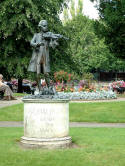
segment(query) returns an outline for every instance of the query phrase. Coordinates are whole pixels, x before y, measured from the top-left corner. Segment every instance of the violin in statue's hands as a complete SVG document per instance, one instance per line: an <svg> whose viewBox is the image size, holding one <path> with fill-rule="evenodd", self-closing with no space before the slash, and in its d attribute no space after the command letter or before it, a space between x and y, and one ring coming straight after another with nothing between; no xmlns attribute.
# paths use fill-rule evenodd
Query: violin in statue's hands
<svg viewBox="0 0 125 166"><path fill-rule="evenodd" d="M36 44L37 47L44 46L44 43L42 42L40 42Z"/></svg>

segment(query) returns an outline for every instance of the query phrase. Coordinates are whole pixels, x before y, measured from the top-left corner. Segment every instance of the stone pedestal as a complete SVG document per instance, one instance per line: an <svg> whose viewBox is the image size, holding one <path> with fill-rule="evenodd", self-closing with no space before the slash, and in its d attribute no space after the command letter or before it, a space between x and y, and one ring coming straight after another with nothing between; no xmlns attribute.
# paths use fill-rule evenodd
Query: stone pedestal
<svg viewBox="0 0 125 166"><path fill-rule="evenodd" d="M64 148L70 146L71 142L71 137L69 137L69 101L67 100L59 100L31 99L23 99L24 105L24 135L21 139L21 143L27 147L56 148Z"/></svg>

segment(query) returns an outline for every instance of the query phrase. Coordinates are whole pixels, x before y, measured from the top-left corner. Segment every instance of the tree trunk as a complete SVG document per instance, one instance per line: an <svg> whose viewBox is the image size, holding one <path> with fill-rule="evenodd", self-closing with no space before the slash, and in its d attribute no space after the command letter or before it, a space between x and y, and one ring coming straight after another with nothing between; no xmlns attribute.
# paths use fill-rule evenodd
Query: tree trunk
<svg viewBox="0 0 125 166"><path fill-rule="evenodd" d="M18 89L17 93L23 93L22 80L22 78L19 78L18 81Z"/></svg>

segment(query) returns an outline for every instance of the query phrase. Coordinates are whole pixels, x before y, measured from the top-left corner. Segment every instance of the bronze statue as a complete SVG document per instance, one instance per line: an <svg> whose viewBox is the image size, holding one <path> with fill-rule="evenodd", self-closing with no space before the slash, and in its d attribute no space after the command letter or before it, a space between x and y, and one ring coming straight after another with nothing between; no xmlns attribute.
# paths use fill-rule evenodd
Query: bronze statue
<svg viewBox="0 0 125 166"><path fill-rule="evenodd" d="M38 25L41 29L41 32L34 34L34 35L30 43L32 44L30 45L34 48L33 50L32 59L31 57L30 63L28 69L28 71L35 72L37 73L37 80L39 91L41 90L40 75L40 73L44 74L45 79L48 87L50 87L50 81L49 77L50 69L49 49L49 47L55 48L58 44L57 40L60 38L63 38L68 39L62 36L64 35L57 34L51 33L53 32L48 32L48 24L46 20L41 20Z"/></svg>

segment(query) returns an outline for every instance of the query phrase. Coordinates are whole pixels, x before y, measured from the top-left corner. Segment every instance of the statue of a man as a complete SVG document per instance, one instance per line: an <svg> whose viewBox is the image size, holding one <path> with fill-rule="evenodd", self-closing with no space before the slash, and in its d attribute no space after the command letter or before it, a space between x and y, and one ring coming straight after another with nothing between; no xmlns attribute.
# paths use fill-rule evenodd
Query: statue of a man
<svg viewBox="0 0 125 166"><path fill-rule="evenodd" d="M38 25L40 27L41 31L38 33L34 34L34 35L30 43L32 44L30 45L34 48L33 50L32 59L31 57L30 63L28 69L28 71L35 72L37 73L37 78L39 78L39 74L42 73L45 75L45 80L46 78L46 77L50 72L50 66L49 51L49 47L55 48L58 45L57 40L58 39L63 37L62 35L58 34L53 34L52 32L48 32L48 24L46 20L41 20ZM38 85L40 91L40 82L38 81L39 82ZM48 85L49 87L49 84L47 80L46 80Z"/></svg>

